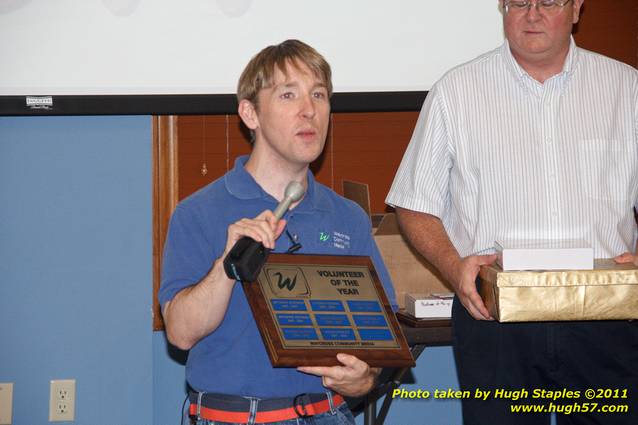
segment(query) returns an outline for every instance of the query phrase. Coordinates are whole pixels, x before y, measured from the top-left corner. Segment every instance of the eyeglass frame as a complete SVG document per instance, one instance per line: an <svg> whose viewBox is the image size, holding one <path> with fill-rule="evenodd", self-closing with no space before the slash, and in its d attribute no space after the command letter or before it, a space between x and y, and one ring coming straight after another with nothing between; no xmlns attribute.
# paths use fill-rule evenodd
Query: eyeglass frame
<svg viewBox="0 0 638 425"><path fill-rule="evenodd" d="M526 13L530 11L533 4L536 9L537 13L543 10L550 10L557 6L562 9L564 7L572 0L553 0L552 6L538 6L543 4L543 0L538 0L534 3L530 0L505 0L503 3L503 9L507 15L509 12L511 3L516 2L527 3L519 8L513 9L521 12L526 8Z"/></svg>

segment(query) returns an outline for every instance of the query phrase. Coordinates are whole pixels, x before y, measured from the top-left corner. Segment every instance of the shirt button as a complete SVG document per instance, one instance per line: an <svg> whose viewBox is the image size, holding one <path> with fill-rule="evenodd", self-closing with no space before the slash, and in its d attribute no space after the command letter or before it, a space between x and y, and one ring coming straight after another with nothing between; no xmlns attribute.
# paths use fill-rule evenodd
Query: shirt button
<svg viewBox="0 0 638 425"><path fill-rule="evenodd" d="M553 142L552 141L551 139L546 139L546 141L545 141L547 145L549 145Z"/></svg>

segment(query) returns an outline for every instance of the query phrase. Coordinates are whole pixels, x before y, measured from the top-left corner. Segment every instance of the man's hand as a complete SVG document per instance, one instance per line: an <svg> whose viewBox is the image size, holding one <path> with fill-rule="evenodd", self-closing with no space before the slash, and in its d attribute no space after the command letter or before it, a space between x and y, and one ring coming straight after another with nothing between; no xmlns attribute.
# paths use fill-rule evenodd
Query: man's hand
<svg viewBox="0 0 638 425"><path fill-rule="evenodd" d="M244 218L232 224L228 227L226 247L221 258L225 258L228 253L233 247L238 240L245 236L249 237L262 244L269 249L274 249L276 239L280 236L284 229L286 224L286 219L277 220L271 210L265 210L256 217L252 219Z"/></svg>
<svg viewBox="0 0 638 425"><path fill-rule="evenodd" d="M320 367L314 367L306 366L297 368L298 371L322 377L323 386L345 396L354 397L362 396L368 393L374 386L376 378L381 370L377 368L370 368L368 364L354 356L343 353L339 353L336 358L344 366Z"/></svg>
<svg viewBox="0 0 638 425"><path fill-rule="evenodd" d="M638 255L635 255L629 252L626 252L622 254L615 257L614 256L614 261L619 264L623 264L632 263L637 266L638 266Z"/></svg>
<svg viewBox="0 0 638 425"><path fill-rule="evenodd" d="M458 297L472 317L478 320L493 320L478 293L475 282L479 272L480 266L490 264L495 261L497 255L475 255L461 258L458 252L451 242L441 221L438 217L429 214L409 210L397 207L397 215L402 232L416 249L435 267L440 271L444 278L453 286Z"/></svg>
<svg viewBox="0 0 638 425"><path fill-rule="evenodd" d="M476 280L481 266L491 264L496 260L497 256L493 254L491 255L473 255L461 259L453 284L455 287L456 293L460 300L472 317L478 320L493 320L481 298L476 288Z"/></svg>

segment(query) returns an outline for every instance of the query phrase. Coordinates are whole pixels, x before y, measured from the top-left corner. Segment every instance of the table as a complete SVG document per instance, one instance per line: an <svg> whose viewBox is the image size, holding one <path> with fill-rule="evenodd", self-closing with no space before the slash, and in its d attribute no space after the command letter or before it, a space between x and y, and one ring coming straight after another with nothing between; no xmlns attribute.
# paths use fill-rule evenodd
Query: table
<svg viewBox="0 0 638 425"><path fill-rule="evenodd" d="M451 345L452 341L451 319L423 319L419 320L399 311L397 316L415 361L428 346L438 346ZM397 368L395 369L384 369L380 379L380 384L371 391L363 400L364 425L383 425L393 399L391 395L392 391L400 386L402 378L410 368ZM377 414L377 402L382 396L386 396L380 409Z"/></svg>

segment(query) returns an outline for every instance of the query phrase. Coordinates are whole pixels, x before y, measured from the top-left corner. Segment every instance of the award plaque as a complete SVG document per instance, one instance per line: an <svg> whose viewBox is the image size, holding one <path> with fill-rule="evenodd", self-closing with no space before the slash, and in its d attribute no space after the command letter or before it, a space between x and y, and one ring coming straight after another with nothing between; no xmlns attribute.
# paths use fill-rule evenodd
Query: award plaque
<svg viewBox="0 0 638 425"><path fill-rule="evenodd" d="M274 367L321 366L340 365L336 358L337 353L352 354L373 367L410 367L416 365L371 261L369 257L289 254L271 254L255 282L243 282L243 287L271 361Z"/></svg>

